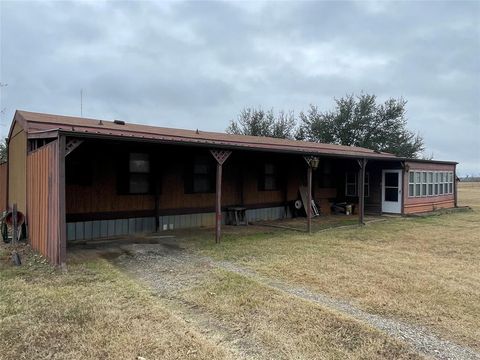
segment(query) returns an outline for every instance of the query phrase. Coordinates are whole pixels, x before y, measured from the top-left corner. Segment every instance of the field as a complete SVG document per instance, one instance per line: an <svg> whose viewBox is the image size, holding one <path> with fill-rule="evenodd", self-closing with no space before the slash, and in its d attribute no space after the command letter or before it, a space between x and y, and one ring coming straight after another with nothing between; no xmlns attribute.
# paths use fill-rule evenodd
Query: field
<svg viewBox="0 0 480 360"><path fill-rule="evenodd" d="M71 258L67 272L52 269L38 256L24 249L24 266L17 268L8 265L8 248L1 246L0 279L0 355L6 359L30 358L127 359L174 359L285 358L306 359L369 358L386 359L435 357L435 341L419 346L415 346L415 337L421 340L431 335L448 343L450 354L459 354L459 358L477 358L480 348L480 184L462 184L459 190L459 205L470 205L473 210L416 218L392 218L371 223L362 228L350 227L322 231L310 236L297 232L273 229L244 234L228 233L220 245L215 245L204 232L189 235L165 245L136 245L101 257L80 252ZM407 324L410 333L399 336L397 329L388 330L389 322ZM388 326L380 328L383 320Z"/></svg>

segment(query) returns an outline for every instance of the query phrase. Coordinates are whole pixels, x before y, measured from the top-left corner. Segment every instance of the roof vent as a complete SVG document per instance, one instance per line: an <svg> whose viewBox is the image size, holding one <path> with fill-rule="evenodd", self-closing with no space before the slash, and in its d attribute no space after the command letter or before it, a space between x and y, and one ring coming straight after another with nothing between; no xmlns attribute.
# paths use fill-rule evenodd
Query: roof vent
<svg viewBox="0 0 480 360"><path fill-rule="evenodd" d="M125 125L125 121L119 120L114 120L114 123L118 125Z"/></svg>
<svg viewBox="0 0 480 360"><path fill-rule="evenodd" d="M103 125L102 119L101 121L100 119L98 125Z"/></svg>

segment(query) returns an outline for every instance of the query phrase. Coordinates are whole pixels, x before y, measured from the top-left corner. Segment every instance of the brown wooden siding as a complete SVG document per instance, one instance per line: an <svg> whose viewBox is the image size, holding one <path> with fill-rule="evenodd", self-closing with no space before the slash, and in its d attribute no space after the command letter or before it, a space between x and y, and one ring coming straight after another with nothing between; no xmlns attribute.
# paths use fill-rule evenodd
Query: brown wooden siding
<svg viewBox="0 0 480 360"><path fill-rule="evenodd" d="M454 189L453 194L442 195L423 197L408 197L408 186L409 176L408 172L405 172L403 180L404 208L404 214L408 214L432 211L444 208L451 208L455 206L454 198L455 188L457 186L455 180L453 183ZM449 164L441 164L417 162L406 162L406 166L411 170L440 171L450 171L455 172L455 165Z"/></svg>
<svg viewBox="0 0 480 360"><path fill-rule="evenodd" d="M60 178L59 175L59 149L57 140L27 155L27 170L29 175L27 179L27 186L28 202L27 217L30 245L46 257L54 264L59 264L61 260L60 208L59 187Z"/></svg>
<svg viewBox="0 0 480 360"><path fill-rule="evenodd" d="M11 206L15 203L17 204L17 209L25 214L26 210L26 173L27 143L26 133L17 122L14 127L9 141L8 158L8 175L9 179L8 184L8 205Z"/></svg>
<svg viewBox="0 0 480 360"><path fill-rule="evenodd" d="M207 193L191 194L185 192L185 180L190 170L188 166L193 154L203 153L207 156L211 156L206 149L200 149L176 147L152 147L131 146L126 150L120 146L88 143L82 145L66 158L66 162L75 161L75 157L80 158L89 158L91 162L85 171L91 171L91 183L87 185L67 183L66 188L66 207L67 215L97 213L118 212L151 211L155 210L155 195L123 195L118 193L117 184L116 159L127 156L128 151L137 152L147 151L151 154L151 164L158 169L158 178L154 186L161 190L158 196L159 212L172 211L183 209L198 210L213 208L215 203L215 193ZM229 160L224 164L223 177L222 206L243 205L250 207L254 207L259 204L283 204L287 200L295 200L297 196L299 182L298 177L304 177L304 161L300 156L296 158L286 157L288 163L280 162L283 158L276 154L272 155L234 152ZM258 182L260 165L273 159L279 161L279 168L288 169L288 164L298 162L301 170L289 172L285 171L280 176L288 177L288 192L285 188L285 181L281 181L282 186L278 190L272 191L263 191L258 189Z"/></svg>
<svg viewBox="0 0 480 360"><path fill-rule="evenodd" d="M5 211L7 208L7 163L2 163L4 164L0 164L0 211Z"/></svg>

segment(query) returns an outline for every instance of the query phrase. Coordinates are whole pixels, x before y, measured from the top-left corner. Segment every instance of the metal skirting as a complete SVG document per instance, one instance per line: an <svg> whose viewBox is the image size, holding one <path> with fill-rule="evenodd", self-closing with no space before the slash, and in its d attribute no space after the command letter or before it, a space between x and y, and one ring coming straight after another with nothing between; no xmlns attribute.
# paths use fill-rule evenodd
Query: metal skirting
<svg viewBox="0 0 480 360"><path fill-rule="evenodd" d="M107 220L76 222L67 223L67 241L98 239L138 233L150 233L155 232L155 217L146 217L144 218L138 218ZM203 213L179 215L165 215L159 217L159 231L191 228L200 227L210 227L215 225L215 213ZM291 213L282 206L274 207L254 209L247 209L246 215L249 222L264 220L273 220L291 217ZM224 212L222 217L224 225L226 217Z"/></svg>

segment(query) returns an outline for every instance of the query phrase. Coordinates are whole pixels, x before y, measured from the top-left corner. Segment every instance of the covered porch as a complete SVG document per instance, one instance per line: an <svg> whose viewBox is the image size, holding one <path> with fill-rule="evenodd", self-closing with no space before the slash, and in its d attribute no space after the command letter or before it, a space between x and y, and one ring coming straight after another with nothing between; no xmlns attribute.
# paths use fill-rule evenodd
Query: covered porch
<svg viewBox="0 0 480 360"><path fill-rule="evenodd" d="M65 160L66 237L69 242L85 241L145 233L159 233L191 228L215 228L215 241L220 242L223 226L231 224L228 215L232 208L243 209L248 224L264 224L278 219L276 226L285 226L309 232L326 224L342 221L364 223L365 214L380 214L382 210L382 169L401 169L399 161L374 160L360 157L304 154L269 151L212 148L205 146L184 146L146 142L97 139L67 139L67 143L78 141ZM344 214L340 209L345 204L350 205L350 214Z"/></svg>

